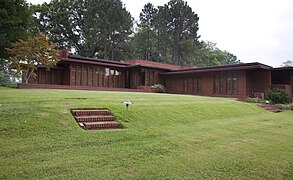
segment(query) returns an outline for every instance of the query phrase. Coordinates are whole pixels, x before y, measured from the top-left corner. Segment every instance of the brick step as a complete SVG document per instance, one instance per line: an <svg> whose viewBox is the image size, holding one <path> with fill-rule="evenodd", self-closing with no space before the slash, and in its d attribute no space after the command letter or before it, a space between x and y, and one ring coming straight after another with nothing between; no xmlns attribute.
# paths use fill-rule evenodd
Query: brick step
<svg viewBox="0 0 293 180"><path fill-rule="evenodd" d="M83 109L77 110L79 109L73 109L75 110L71 110L71 112L74 117L76 121L79 125L80 127L86 130L95 130L110 129L114 129L121 128L121 127L120 123L116 121L110 110L106 109Z"/></svg>
<svg viewBox="0 0 293 180"><path fill-rule="evenodd" d="M268 104L259 104L258 106L268 111L276 113L280 112L282 111Z"/></svg>
<svg viewBox="0 0 293 180"><path fill-rule="evenodd" d="M79 123L80 126L85 129L88 130L105 129L113 129L120 128L120 124L118 122L114 121L103 121L99 122L87 122Z"/></svg>
<svg viewBox="0 0 293 180"><path fill-rule="evenodd" d="M274 108L270 105L259 105L260 107L265 108Z"/></svg>
<svg viewBox="0 0 293 180"><path fill-rule="evenodd" d="M92 122L107 121L115 121L115 118L111 115L104 115L100 116L92 115L90 116L75 116L76 121L79 122Z"/></svg>
<svg viewBox="0 0 293 180"><path fill-rule="evenodd" d="M267 110L273 112L274 113L283 112L281 110L277 109L270 109L272 110Z"/></svg>
<svg viewBox="0 0 293 180"><path fill-rule="evenodd" d="M270 110L275 110L277 108L271 107L262 107L263 109Z"/></svg>
<svg viewBox="0 0 293 180"><path fill-rule="evenodd" d="M105 109L91 109L87 110L86 109L82 110L71 110L72 114L75 116L83 116L98 115L111 115L111 112L109 110Z"/></svg>

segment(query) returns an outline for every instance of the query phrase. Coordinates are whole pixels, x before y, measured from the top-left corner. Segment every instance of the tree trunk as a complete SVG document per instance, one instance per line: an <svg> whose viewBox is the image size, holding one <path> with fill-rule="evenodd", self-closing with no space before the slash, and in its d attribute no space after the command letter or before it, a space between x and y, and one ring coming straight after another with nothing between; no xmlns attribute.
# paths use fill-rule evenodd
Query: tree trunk
<svg viewBox="0 0 293 180"><path fill-rule="evenodd" d="M150 36L149 38L150 34L150 31L148 27L147 38L147 60L150 60Z"/></svg>
<svg viewBox="0 0 293 180"><path fill-rule="evenodd" d="M24 71L23 69L22 74L22 83L28 84L27 83L27 71Z"/></svg>
<svg viewBox="0 0 293 180"><path fill-rule="evenodd" d="M28 70L28 74L26 78L26 84L28 84L28 82L31 76L32 73L33 72Z"/></svg>
<svg viewBox="0 0 293 180"><path fill-rule="evenodd" d="M107 45L105 45L104 48L104 59L108 59L107 52Z"/></svg>
<svg viewBox="0 0 293 180"><path fill-rule="evenodd" d="M112 51L111 49L112 54L112 58L111 58L113 62L114 60L114 46L112 44Z"/></svg>

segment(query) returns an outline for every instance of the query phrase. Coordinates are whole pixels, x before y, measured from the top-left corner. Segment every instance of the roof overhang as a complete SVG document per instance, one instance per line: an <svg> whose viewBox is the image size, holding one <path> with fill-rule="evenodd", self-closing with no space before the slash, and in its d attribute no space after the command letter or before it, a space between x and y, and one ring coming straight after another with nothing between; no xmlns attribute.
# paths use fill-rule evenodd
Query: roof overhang
<svg viewBox="0 0 293 180"><path fill-rule="evenodd" d="M197 68L184 70L180 70L169 72L159 74L163 76L176 75L181 75L192 74L210 72L215 72L226 71L245 70L258 69L271 70L272 68L272 67L259 63L245 63L241 64L229 65L218 66L214 66L201 68Z"/></svg>
<svg viewBox="0 0 293 180"><path fill-rule="evenodd" d="M293 70L293 67L280 67L278 68L273 68L273 71L280 71L289 70Z"/></svg>
<svg viewBox="0 0 293 180"><path fill-rule="evenodd" d="M86 60L82 60L67 58L61 58L61 61L59 62L64 63L80 63L87 64L98 65L111 67L118 68L125 68L126 66L127 65L117 64L112 63L108 63L101 61L96 61Z"/></svg>

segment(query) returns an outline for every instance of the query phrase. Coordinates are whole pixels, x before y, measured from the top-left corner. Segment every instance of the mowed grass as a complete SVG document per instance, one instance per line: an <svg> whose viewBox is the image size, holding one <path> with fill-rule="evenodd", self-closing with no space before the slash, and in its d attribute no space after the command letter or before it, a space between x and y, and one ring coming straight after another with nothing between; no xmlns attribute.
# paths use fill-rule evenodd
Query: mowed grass
<svg viewBox="0 0 293 180"><path fill-rule="evenodd" d="M200 178L243 179L293 179L293 111L287 111L280 113L273 113L265 111L254 104L250 104L227 98L217 98L182 95L143 93L60 90L45 90L5 88L1 87L0 92L0 179L85 179L196 179ZM84 131L78 126L70 112L70 108L109 108L125 129L112 131ZM129 123L124 123L125 106L120 103L125 100L132 100L135 104L129 107Z"/></svg>

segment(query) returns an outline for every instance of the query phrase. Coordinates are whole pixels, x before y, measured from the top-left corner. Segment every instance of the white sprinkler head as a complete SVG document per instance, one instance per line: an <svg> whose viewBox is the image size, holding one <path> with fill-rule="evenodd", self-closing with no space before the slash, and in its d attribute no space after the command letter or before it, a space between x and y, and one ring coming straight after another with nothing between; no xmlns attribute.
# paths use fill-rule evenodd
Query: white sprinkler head
<svg viewBox="0 0 293 180"><path fill-rule="evenodd" d="M121 103L128 105L133 104L135 103L130 102L132 101L127 100Z"/></svg>

